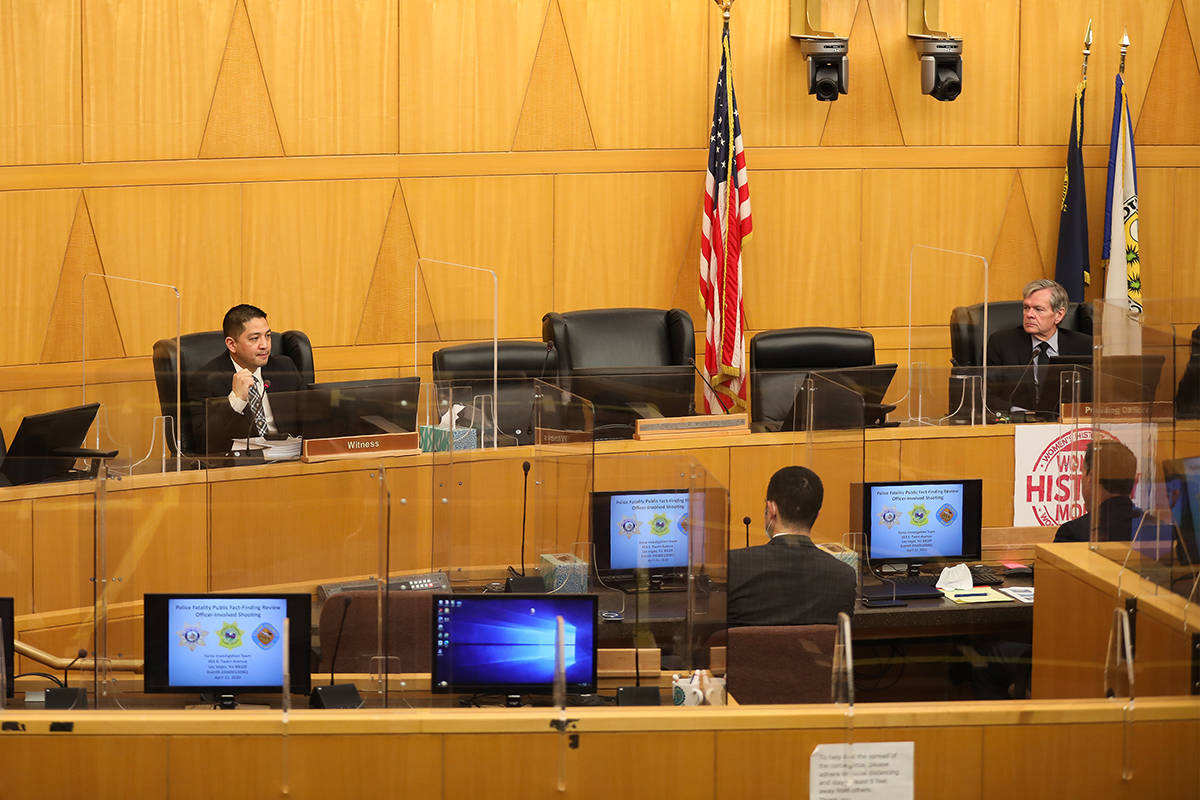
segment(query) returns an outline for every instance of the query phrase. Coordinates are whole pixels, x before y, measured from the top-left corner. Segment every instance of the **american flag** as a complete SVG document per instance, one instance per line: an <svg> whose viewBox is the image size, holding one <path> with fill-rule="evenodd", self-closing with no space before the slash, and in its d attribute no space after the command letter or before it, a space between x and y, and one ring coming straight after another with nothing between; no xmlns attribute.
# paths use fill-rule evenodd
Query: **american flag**
<svg viewBox="0 0 1200 800"><path fill-rule="evenodd" d="M729 24L725 22L722 38L722 60L716 88L705 189L705 198L702 230L699 288L706 311L706 340L704 374L715 391L704 388L706 413L744 411L746 398L744 347L744 318L741 250L743 241L752 233L752 220L745 157L732 78Z"/></svg>

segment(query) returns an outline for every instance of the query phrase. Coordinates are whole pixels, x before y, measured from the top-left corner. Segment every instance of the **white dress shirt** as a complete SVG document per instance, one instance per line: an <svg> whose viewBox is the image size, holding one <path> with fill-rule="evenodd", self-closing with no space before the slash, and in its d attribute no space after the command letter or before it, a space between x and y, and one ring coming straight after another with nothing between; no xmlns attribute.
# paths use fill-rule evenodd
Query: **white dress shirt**
<svg viewBox="0 0 1200 800"><path fill-rule="evenodd" d="M261 368L256 368L253 372L254 379L262 400L262 404L268 432L273 434L278 432L273 415L261 372ZM232 389L227 399L233 411L238 414L243 414L248 404L248 399L239 398ZM236 363L231 356L231 361L237 373L249 371Z"/></svg>

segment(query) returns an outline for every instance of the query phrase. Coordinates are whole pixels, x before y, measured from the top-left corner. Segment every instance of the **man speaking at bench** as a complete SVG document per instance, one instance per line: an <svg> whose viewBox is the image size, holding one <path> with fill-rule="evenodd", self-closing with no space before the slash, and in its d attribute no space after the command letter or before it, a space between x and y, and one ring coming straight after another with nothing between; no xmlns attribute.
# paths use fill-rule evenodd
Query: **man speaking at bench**
<svg viewBox="0 0 1200 800"><path fill-rule="evenodd" d="M287 432L293 420L275 417L270 400L270 393L299 391L303 386L296 364L286 355L272 355L271 331L264 311L252 305L242 304L233 307L225 315L223 323L227 352L216 357L191 377L190 396L194 398L227 398L225 403L207 402L207 414L202 410L196 416L198 429L194 442L205 442L210 453L229 451L232 440Z"/></svg>
<svg viewBox="0 0 1200 800"><path fill-rule="evenodd" d="M1000 380L988 380L992 384L990 405L997 411L1015 410L1020 411L1050 410L1057 406L1058 387L1046 385L1049 359L1054 356L1091 356L1093 339L1085 334L1058 327L1067 311L1068 296L1064 288L1054 280L1040 279L1028 283L1023 289L1022 327L998 331L989 337L987 347L987 363L989 367L1006 367Z"/></svg>

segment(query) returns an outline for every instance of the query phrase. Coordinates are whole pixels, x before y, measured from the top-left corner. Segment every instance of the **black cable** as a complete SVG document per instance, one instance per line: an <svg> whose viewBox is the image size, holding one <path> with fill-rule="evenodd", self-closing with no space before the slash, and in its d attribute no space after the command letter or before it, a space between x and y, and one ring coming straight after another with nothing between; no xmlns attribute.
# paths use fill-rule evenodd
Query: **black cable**
<svg viewBox="0 0 1200 800"><path fill-rule="evenodd" d="M33 676L42 677L52 681L60 688L64 686L63 682L56 676L42 672L28 672L13 676L14 681L20 678Z"/></svg>

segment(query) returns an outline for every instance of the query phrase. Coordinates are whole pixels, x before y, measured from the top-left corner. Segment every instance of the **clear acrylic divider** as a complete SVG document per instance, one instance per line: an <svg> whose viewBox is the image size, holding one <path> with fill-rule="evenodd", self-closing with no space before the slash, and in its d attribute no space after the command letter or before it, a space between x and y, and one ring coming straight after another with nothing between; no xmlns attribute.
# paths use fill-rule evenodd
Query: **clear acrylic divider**
<svg viewBox="0 0 1200 800"><path fill-rule="evenodd" d="M471 410L475 397L491 397L493 412L499 392L498 343L500 336L498 275L489 268L419 257L414 272L413 364L432 363L432 353L443 348L491 342L491 358L470 383L471 390L461 405ZM472 423L483 431L482 440L476 446L481 448L498 446L495 415L483 416L484 408L480 408L481 415ZM438 404L438 420L444 418L450 407ZM448 404L465 398L460 392L447 398Z"/></svg>
<svg viewBox="0 0 1200 800"><path fill-rule="evenodd" d="M670 689L659 677L670 672L691 685L694 674L697 690L675 695L675 702L683 702L685 695L702 703L700 684L713 688L712 673L723 668L729 506L728 491L689 452L649 452L628 450L596 454L593 492L577 509L587 517L579 523L580 535L586 537L591 562L584 565L601 607L600 643L621 682ZM724 693L712 689L713 702L719 702Z"/></svg>
<svg viewBox="0 0 1200 800"><path fill-rule="evenodd" d="M377 600L381 564L396 574L428 571L427 563L413 557L408 534L414 522L400 511L398 526L381 510L380 455L313 451L303 463L299 441L265 441L269 448L231 456L231 443L242 427L239 418L204 461L206 468L166 482L152 475L130 477L109 486L106 546L103 557L108 600L107 640L110 659L138 659L143 665L143 681L117 680L111 693L115 707L134 709L232 704L286 708L286 703L307 705L308 699L280 695L284 616L290 622L290 684L295 694L307 694L312 686L357 682L379 706L384 698L367 676L382 654L377 635ZM267 397L281 432L295 433L298 417L291 415L315 394L270 392ZM211 442L231 409L225 397L209 402L204 421ZM402 486L416 481L421 469L397 461L395 483ZM388 540L380 528L397 531L390 548L405 550L403 557L388 559Z"/></svg>
<svg viewBox="0 0 1200 800"><path fill-rule="evenodd" d="M114 669L131 675L141 664L119 660L110 647L106 627L110 614L122 618L126 610L113 607L113 590L104 559L111 526L108 507L109 480L103 467L93 478L72 469L85 466L72 457L51 457L40 447L30 450L17 447L0 463L0 500L13 508L25 506L25 526L32 547L19 547L19 536L10 540L15 546L5 553L7 582L1 593L6 596L3 636L12 636L12 652L6 643L0 653L7 678L0 685L0 694L7 695L10 684L14 694L6 698L9 708L103 708L109 706L108 692Z"/></svg>
<svg viewBox="0 0 1200 800"><path fill-rule="evenodd" d="M933 424L933 420L942 416L945 405L940 402L927 405L926 400L930 390L926 380L929 376L919 366L940 363L932 358L936 355L940 359L943 345L925 333L946 324L953 308L983 302L981 331L987 331L988 301L997 299L997 288L1007 291L1003 299L1019 296L1018 287L992 287L989 281L989 264L984 256L952 249L914 243L909 253L907 302L904 316L898 308L892 318L895 325L904 327L906 334L903 357L896 390L890 402L898 406L893 416L905 424ZM979 366L986 365L986 358L981 355L987 343L981 341ZM950 390L969 388L960 381L954 381ZM971 405L959 396L954 404Z"/></svg>
<svg viewBox="0 0 1200 800"><path fill-rule="evenodd" d="M181 416L179 376L164 409L160 404L155 383L97 383L89 381L89 362L121 355L148 355L149 343L165 335L174 337L177 352L181 329L182 300L180 290L172 285L99 273L87 273L82 277L81 328L81 404L101 403L96 423L84 446L105 451L117 450L118 454L110 463L113 473L160 472L195 468L195 462L179 454L179 435L177 421ZM110 309L113 303L140 310L129 318L133 329L121 331L128 342L145 342L147 350L139 352L116 352L108 342L90 341L88 318L100 309Z"/></svg>

